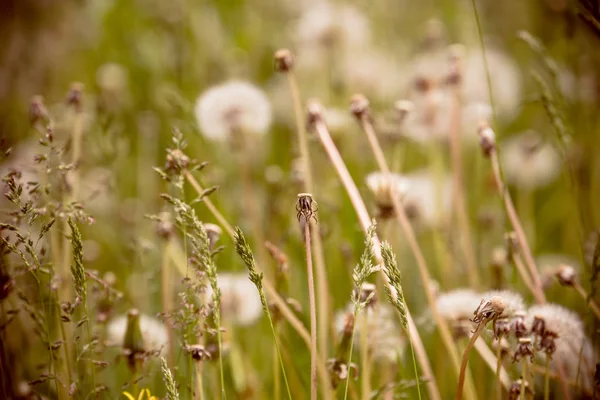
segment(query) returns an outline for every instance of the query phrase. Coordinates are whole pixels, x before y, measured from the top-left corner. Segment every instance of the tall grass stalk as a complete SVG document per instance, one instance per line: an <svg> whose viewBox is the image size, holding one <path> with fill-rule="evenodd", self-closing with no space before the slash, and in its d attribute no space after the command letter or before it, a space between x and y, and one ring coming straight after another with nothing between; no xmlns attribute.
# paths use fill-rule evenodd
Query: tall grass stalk
<svg viewBox="0 0 600 400"><path fill-rule="evenodd" d="M364 202L348 170L331 137L323 119L321 105L313 101L308 105L309 121L313 127L319 138L350 199L365 234L367 233L371 222L369 215ZM410 336L413 341L419 363L428 381L427 386L431 400L440 400L441 398L431 366L421 338L409 310L407 308L407 317ZM373 238L376 261L381 265L383 261L381 254L381 244L376 236ZM386 277L386 284L389 285Z"/></svg>
<svg viewBox="0 0 600 400"><path fill-rule="evenodd" d="M280 348L272 318L266 298L263 288L263 280L264 276L262 272L259 272L255 262L254 256L241 230L236 226L234 233L234 238L236 251L246 266L249 272L249 278L256 285L260 297L263 310L268 319L271 329L285 383L288 397L291 400L292 398Z"/></svg>
<svg viewBox="0 0 600 400"><path fill-rule="evenodd" d="M395 216L412 251L417 263L421 277L422 283L430 309L439 331L443 342L450 357L456 373L458 377L460 370L460 362L458 353L449 328L447 323L438 311L436 300L431 287L431 279L425 259L407 215L399 199L399 193L391 193ZM367 131L367 136L371 136L370 143L372 148L373 154L382 154L381 148L372 128L372 126L367 116L368 112L367 105L361 112L360 118L363 126L366 125L370 127ZM470 398L476 398L474 387L470 376L468 377L467 390ZM386 160L382 158L378 161L382 163L381 171L389 171Z"/></svg>
<svg viewBox="0 0 600 400"><path fill-rule="evenodd" d="M163 241L161 255L161 265L160 263L161 279L160 283L161 289L161 302L163 315L166 315L174 309L173 304L173 290L172 273L169 256L170 252L169 248L171 245L171 240L167 238ZM175 341L173 329L170 324L166 324L168 340L168 362L172 364L175 360Z"/></svg>
<svg viewBox="0 0 600 400"><path fill-rule="evenodd" d="M368 313L364 312L360 317L360 356L361 364L360 362L361 386L361 400L367 400L370 398L371 390L370 377L371 379L371 361L369 355L369 351L368 332L369 328L368 323Z"/></svg>
<svg viewBox="0 0 600 400"><path fill-rule="evenodd" d="M293 105L296 125L298 144L302 164L304 192L315 194L309 144L304 115L303 116L300 91L293 68L293 56L289 50L283 49L275 53L276 68L285 73L287 80ZM313 233L311 242L313 247L315 264L318 316L318 344L321 354L328 355L328 333L330 308L328 279L325 264L324 250L321 235L317 224L311 220L311 229Z"/></svg>

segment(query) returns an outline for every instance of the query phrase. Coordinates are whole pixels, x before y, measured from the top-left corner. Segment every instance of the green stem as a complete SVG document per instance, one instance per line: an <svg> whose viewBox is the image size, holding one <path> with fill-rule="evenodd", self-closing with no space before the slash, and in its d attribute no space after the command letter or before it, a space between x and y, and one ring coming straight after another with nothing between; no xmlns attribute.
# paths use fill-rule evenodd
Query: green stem
<svg viewBox="0 0 600 400"><path fill-rule="evenodd" d="M350 347L347 366L348 370L348 375L347 373L344 395L344 400L347 400L350 376L351 375L350 370L350 366L352 361L352 357L354 342L354 325L353 323L350 343ZM355 322L358 314L358 306L356 305L355 304L353 316L353 319Z"/></svg>
<svg viewBox="0 0 600 400"><path fill-rule="evenodd" d="M522 399L526 399L526 392L527 372L527 360L525 356L523 359L522 369L521 388L521 397Z"/></svg>
<svg viewBox="0 0 600 400"><path fill-rule="evenodd" d="M550 381L549 370L550 360L551 360L549 356L547 356L546 359L545 365L544 386L544 400L549 400L549 387Z"/></svg>
<svg viewBox="0 0 600 400"><path fill-rule="evenodd" d="M406 330L410 347L412 358L413 365L415 376L416 384L418 395L418 399L421 400L420 382L416 360L412 341L410 333L410 330L407 328ZM405 303L405 307L408 308L406 304L406 302L403 303Z"/></svg>
<svg viewBox="0 0 600 400"><path fill-rule="evenodd" d="M287 377L283 361L279 344L277 339L277 335L275 330L270 312L267 307L266 312L269 323L274 339L276 349L284 379L289 400L293 399L292 397ZM260 294L264 297L264 293ZM262 288L261 291L262 293Z"/></svg>

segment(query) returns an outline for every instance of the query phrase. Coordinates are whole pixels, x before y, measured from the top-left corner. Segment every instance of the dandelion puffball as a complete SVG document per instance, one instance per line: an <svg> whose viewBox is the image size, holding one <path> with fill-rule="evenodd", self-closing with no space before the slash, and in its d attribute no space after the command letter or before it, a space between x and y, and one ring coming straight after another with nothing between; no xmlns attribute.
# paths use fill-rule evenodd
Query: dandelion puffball
<svg viewBox="0 0 600 400"><path fill-rule="evenodd" d="M167 347L168 342L168 334L166 326L162 322L155 318L142 314L140 314L139 323L144 342L144 346L146 350L160 350ZM107 340L110 345L122 345L124 341L125 335L127 329L128 317L124 314L113 319L107 326Z"/></svg>
<svg viewBox="0 0 600 400"><path fill-rule="evenodd" d="M218 275L217 280L217 284L221 292L221 312L224 319L230 320L234 324L243 326L250 325L256 321L262 315L262 304L257 290L254 284L251 282L246 274L223 273ZM209 298L212 296L212 290L209 285L206 293Z"/></svg>
<svg viewBox="0 0 600 400"><path fill-rule="evenodd" d="M560 157L557 151L548 143L544 141L537 132L529 131L506 140L500 146L501 150L500 154L505 177L508 183L514 184L520 188L531 189L548 185L558 177L560 171L561 163Z"/></svg>
<svg viewBox="0 0 600 400"><path fill-rule="evenodd" d="M269 128L272 120L271 104L261 89L247 82L239 81L230 81L207 89L198 99L195 106L195 115L201 131L209 138L222 141L228 140L233 133L239 132L250 134L265 134Z"/></svg>

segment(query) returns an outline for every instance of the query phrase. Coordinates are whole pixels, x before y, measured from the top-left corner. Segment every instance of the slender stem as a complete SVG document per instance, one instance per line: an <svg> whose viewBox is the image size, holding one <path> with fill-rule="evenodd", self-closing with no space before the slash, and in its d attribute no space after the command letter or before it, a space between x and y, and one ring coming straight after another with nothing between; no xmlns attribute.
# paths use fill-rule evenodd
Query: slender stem
<svg viewBox="0 0 600 400"><path fill-rule="evenodd" d="M280 365L283 375L289 400L292 400L291 390L289 385L287 376L283 361L283 359L279 343L277 339L277 334L275 329L270 311L267 308L267 315L273 336L276 349L279 360Z"/></svg>
<svg viewBox="0 0 600 400"><path fill-rule="evenodd" d="M353 322L352 328L349 353L347 365L348 371L345 384L344 396L344 400L347 400L350 377L351 376L350 367L352 364L352 359L354 343L354 324ZM355 303L353 317L353 321L356 321L359 309L357 305Z"/></svg>
<svg viewBox="0 0 600 400"><path fill-rule="evenodd" d="M500 373L502 366L502 358L501 354L502 350L502 342L503 334L501 333L498 337L498 343L496 351L497 364L496 369L496 390L497 400L502 400L502 388L500 380Z"/></svg>
<svg viewBox="0 0 600 400"><path fill-rule="evenodd" d="M310 314L311 342L310 349L311 347L311 400L317 400L317 330L316 311L314 287L311 244L310 223L306 219L303 221L304 229L304 239L306 251L307 270Z"/></svg>
<svg viewBox="0 0 600 400"><path fill-rule="evenodd" d="M592 310L595 315L599 320L600 318L600 308L595 300L588 295L588 294L578 281L573 282L573 286L576 290L586 302Z"/></svg>
<svg viewBox="0 0 600 400"><path fill-rule="evenodd" d="M410 330L407 330L407 334L408 336L411 353L413 366L415 375L416 384L418 396L418 399L421 400L422 398L420 387L420 381L417 364L415 357L415 353L412 340L411 339ZM406 302L404 302L405 304L406 309L407 307Z"/></svg>
<svg viewBox="0 0 600 400"><path fill-rule="evenodd" d="M221 226L227 232L230 237L233 237L234 233L234 230L232 226L218 210L211 201L208 197L204 197L203 202L207 207ZM184 175L187 180L197 193L199 194L203 193L203 189L204 190L195 178L189 171L185 171Z"/></svg>
<svg viewBox="0 0 600 400"><path fill-rule="evenodd" d="M315 258L315 266L317 291L318 321L318 343L321 354L328 355L328 343L327 336L329 324L329 298L328 281L325 263L324 250L321 236L316 223L311 220L311 228L313 233L312 242ZM313 179L307 132L303 115L299 88L293 70L290 70L286 73L294 108L298 140L304 175L304 191L315 195L315 188Z"/></svg>
<svg viewBox="0 0 600 400"><path fill-rule="evenodd" d="M549 372L550 360L551 360L549 356L547 356L546 359L545 364L544 385L544 400L549 400L549 396L550 392L549 391L550 379Z"/></svg>
<svg viewBox="0 0 600 400"><path fill-rule="evenodd" d="M517 249L517 251L512 253L512 258L513 262L516 268L524 283L534 296L538 300L538 292L534 286L523 262L520 254Z"/></svg>
<svg viewBox="0 0 600 400"><path fill-rule="evenodd" d="M166 315L173 310L172 272L171 274L169 252L170 241L166 240L163 244L163 248L161 256L161 295L162 311L164 315ZM166 324L168 340L168 362L172 365L175 359L174 336L172 327L170 324Z"/></svg>
<svg viewBox="0 0 600 400"><path fill-rule="evenodd" d="M463 178L463 169L461 151L461 109L462 103L460 85L456 85L453 91L451 120L450 131L450 153L452 169L454 201L453 202L458 222L458 226L460 233L460 242L465 257L469 283L472 288L476 288L480 285L475 253L468 217Z"/></svg>
<svg viewBox="0 0 600 400"><path fill-rule="evenodd" d="M387 173L391 172L383 152L377 138L367 113L363 113L360 119L361 126L367 137L374 156L377 162L379 168L382 172Z"/></svg>
<svg viewBox="0 0 600 400"><path fill-rule="evenodd" d="M498 367L498 360L494 354L487 345L484 341L476 341L474 345L475 348L478 352L483 360L492 372L496 373L499 383L507 390L511 387L511 382L509 377L506 371L502 366Z"/></svg>
<svg viewBox="0 0 600 400"><path fill-rule="evenodd" d="M277 350L277 346L278 345L274 344L273 349L273 376L274 380L273 397L274 400L280 400L281 382L281 366L279 362L279 355ZM277 336L275 336L275 343L277 340Z"/></svg>
<svg viewBox="0 0 600 400"><path fill-rule="evenodd" d="M426 262L404 208L400 203L397 193L392 193L392 198L395 216L413 253L418 265L424 290L434 319L437 325L444 344L451 357L454 368L458 374L460 366L459 356L446 321L440 314L437 308L437 304L430 284L431 280ZM373 138L370 142L374 154L382 154L381 148L371 129L371 134L366 133ZM382 171L389 171L386 160L383 158L378 161L382 163ZM468 390L470 395L474 395L474 390L471 378L469 378ZM363 118L363 125L370 125L370 123L365 123Z"/></svg>
<svg viewBox="0 0 600 400"><path fill-rule="evenodd" d="M368 312L363 312L362 314L360 328L360 354L361 362L360 366L361 372L361 400L368 400L370 397L371 388L370 381L370 377L371 373L370 368L369 347L368 338Z"/></svg>
<svg viewBox="0 0 600 400"><path fill-rule="evenodd" d="M199 363L195 363L196 365L195 371L196 379L196 392L199 392L199 396L201 400L205 399L204 398L204 394L203 371L203 365L200 361ZM193 376L192 370L193 368L193 361L190 356L190 375Z"/></svg>
<svg viewBox="0 0 600 400"><path fill-rule="evenodd" d="M527 374L527 358L523 356L522 367L521 388L521 397L522 399L526 399L526 394Z"/></svg>
<svg viewBox="0 0 600 400"><path fill-rule="evenodd" d="M221 395L221 399L225 399L226 397L224 377L223 354L222 337L221 332L220 313L218 309L218 304L217 308L214 312L216 313L216 320L217 338L219 349L219 369L220 375Z"/></svg>
<svg viewBox="0 0 600 400"><path fill-rule="evenodd" d="M91 326L87 304L84 304L84 313L87 320L86 324L87 330L87 334L89 347L88 352L90 368L90 372L92 381L92 391L96 390L95 368L93 360L93 350L92 341Z"/></svg>
<svg viewBox="0 0 600 400"><path fill-rule="evenodd" d="M469 354L478 338L485 327L487 321L482 321L479 325L475 331L472 335L463 353L462 359L460 367L460 371L458 383L458 387L456 396L456 400L461 400L463 395L463 390L465 379L466 374L466 370L468 362Z"/></svg>
<svg viewBox="0 0 600 400"><path fill-rule="evenodd" d="M357 215L362 228L365 234L366 234L371 224L371 220L366 208L365 204L345 164L332 140L327 128L322 119L318 119L315 123L315 130L321 142L329 157L331 162L344 186ZM424 346L409 309L407 307L407 318L411 337L422 370L428 382L427 384L430 398L434 400L440 400L441 398L433 372ZM378 264L383 265L383 260L381 256L381 244L376 235L373 239L376 259ZM386 276L386 284L390 284L389 283Z"/></svg>
<svg viewBox="0 0 600 400"><path fill-rule="evenodd" d="M501 172L497 151L492 149L490 156L494 178L499 192L503 199L507 215L515 232L518 242L526 264L528 268L534 284L536 301L539 303L544 303L546 302L542 284L536 266L535 262L524 231L509 193L503 182Z"/></svg>

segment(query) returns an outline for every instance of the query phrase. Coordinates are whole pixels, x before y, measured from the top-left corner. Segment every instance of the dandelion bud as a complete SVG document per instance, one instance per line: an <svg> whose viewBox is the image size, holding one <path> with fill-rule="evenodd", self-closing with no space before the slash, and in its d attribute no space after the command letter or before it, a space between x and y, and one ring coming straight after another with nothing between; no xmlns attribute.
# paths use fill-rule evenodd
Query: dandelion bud
<svg viewBox="0 0 600 400"><path fill-rule="evenodd" d="M307 114L309 127L313 125L318 121L323 121L323 109L321 104L316 100L312 99L307 102Z"/></svg>
<svg viewBox="0 0 600 400"><path fill-rule="evenodd" d="M66 102L68 106L73 106L77 112L81 112L83 104L83 94L84 84L76 82L71 85L71 87L67 96Z"/></svg>
<svg viewBox="0 0 600 400"><path fill-rule="evenodd" d="M286 49L279 49L274 53L275 70L281 72L286 72L290 71L293 67L293 56L290 50Z"/></svg>
<svg viewBox="0 0 600 400"><path fill-rule="evenodd" d="M369 117L369 101L364 95L360 94L356 94L352 96L350 104L350 110L353 115L359 120L364 117Z"/></svg>
<svg viewBox="0 0 600 400"><path fill-rule="evenodd" d="M568 265L561 265L555 275L561 285L566 286L571 286L575 283L576 275L574 268Z"/></svg>
<svg viewBox="0 0 600 400"><path fill-rule="evenodd" d="M478 133L480 137L480 145L486 157L489 157L493 151L495 151L496 147L496 143L495 134L492 128L487 125L486 123L482 123L478 130Z"/></svg>
<svg viewBox="0 0 600 400"><path fill-rule="evenodd" d="M131 309L128 313L127 318L127 322L124 340L123 343L123 351L128 360L129 367L134 371L136 368L136 362L140 355L144 353L144 343L140 325L140 315L138 309Z"/></svg>

